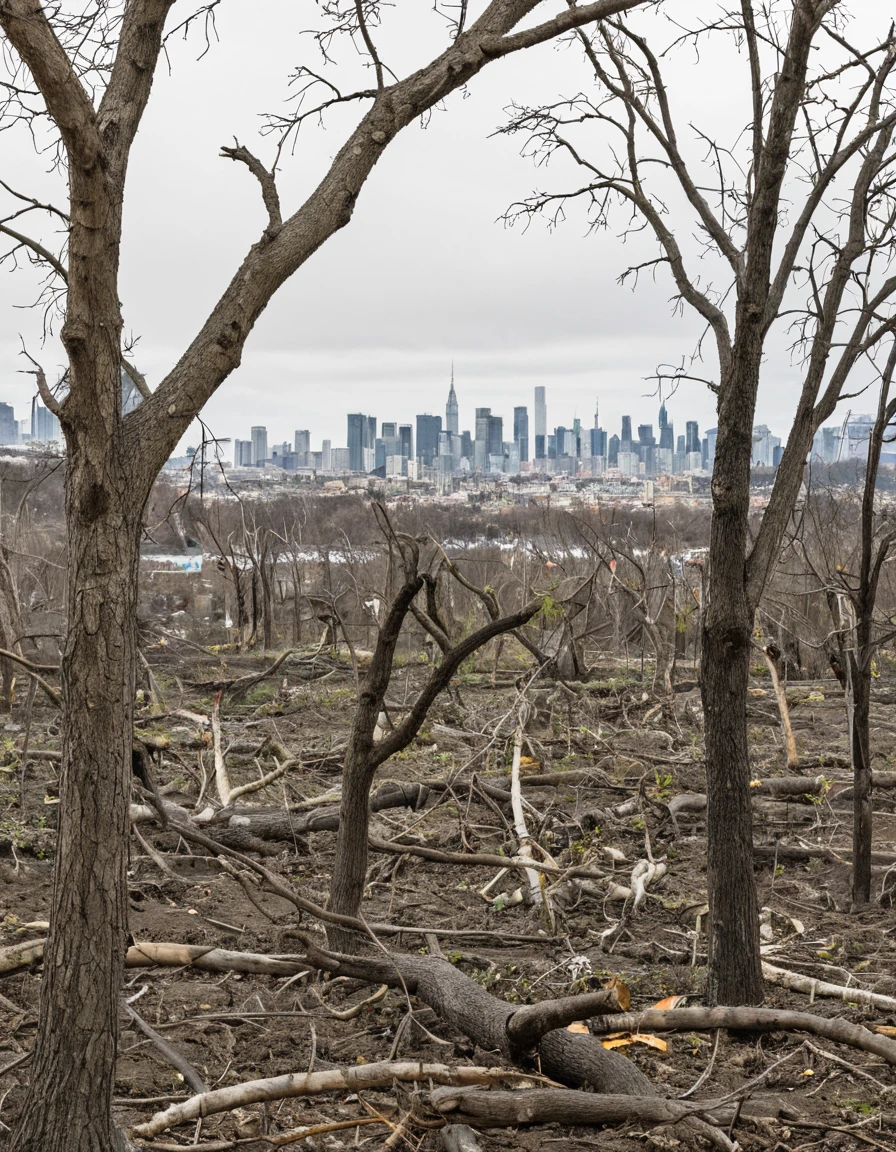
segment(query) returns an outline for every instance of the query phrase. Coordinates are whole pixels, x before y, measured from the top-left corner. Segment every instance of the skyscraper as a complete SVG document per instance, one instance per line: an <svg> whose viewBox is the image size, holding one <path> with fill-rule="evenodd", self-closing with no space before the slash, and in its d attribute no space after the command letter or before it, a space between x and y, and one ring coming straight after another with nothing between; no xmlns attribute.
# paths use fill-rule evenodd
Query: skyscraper
<svg viewBox="0 0 896 1152"><path fill-rule="evenodd" d="M0 403L0 443L5 444L14 444L18 442L18 426L15 418L13 406L5 403Z"/></svg>
<svg viewBox="0 0 896 1152"><path fill-rule="evenodd" d="M398 429L399 447L399 454L406 459L414 459L413 429L412 425L400 425Z"/></svg>
<svg viewBox="0 0 896 1152"><path fill-rule="evenodd" d="M416 418L417 457L423 461L424 466L431 466L438 455L439 434L442 430L442 417L428 414L419 414Z"/></svg>
<svg viewBox="0 0 896 1152"><path fill-rule="evenodd" d="M447 432L457 434L459 431L459 411L457 398L454 385L454 370L452 361L450 390L446 407L446 419L445 428Z"/></svg>
<svg viewBox="0 0 896 1152"><path fill-rule="evenodd" d="M534 390L534 455L536 459L543 459L547 457L547 424L545 386L536 386Z"/></svg>
<svg viewBox="0 0 896 1152"><path fill-rule="evenodd" d="M514 407L514 442L519 446L519 462L528 462L529 454L528 412L526 406Z"/></svg>
<svg viewBox="0 0 896 1152"><path fill-rule="evenodd" d="M475 416L474 467L487 472L488 466L489 421L491 416L491 408L476 408Z"/></svg>
<svg viewBox="0 0 896 1152"><path fill-rule="evenodd" d="M347 433L350 471L367 472L373 470L375 457L376 423L376 418L359 413L350 413L347 417Z"/></svg>
<svg viewBox="0 0 896 1152"><path fill-rule="evenodd" d="M252 446L252 465L256 467L263 467L264 463L268 458L267 428L263 426L253 426L250 433Z"/></svg>
<svg viewBox="0 0 896 1152"><path fill-rule="evenodd" d="M308 457L311 451L310 440L310 430L296 430L294 433L294 451L298 458L298 467L304 467L309 464Z"/></svg>
<svg viewBox="0 0 896 1152"><path fill-rule="evenodd" d="M490 415L488 423L488 456L503 456L503 418Z"/></svg>
<svg viewBox="0 0 896 1152"><path fill-rule="evenodd" d="M685 449L686 455L694 452L701 453L701 443L697 421L687 421L686 426Z"/></svg>
<svg viewBox="0 0 896 1152"><path fill-rule="evenodd" d="M658 421L660 434L659 445L660 449L674 451L674 427L668 420L667 412L665 404L661 404Z"/></svg>
<svg viewBox="0 0 896 1152"><path fill-rule="evenodd" d="M625 414L622 418L622 428L620 440L620 451L630 453L632 449L632 433L631 416Z"/></svg>

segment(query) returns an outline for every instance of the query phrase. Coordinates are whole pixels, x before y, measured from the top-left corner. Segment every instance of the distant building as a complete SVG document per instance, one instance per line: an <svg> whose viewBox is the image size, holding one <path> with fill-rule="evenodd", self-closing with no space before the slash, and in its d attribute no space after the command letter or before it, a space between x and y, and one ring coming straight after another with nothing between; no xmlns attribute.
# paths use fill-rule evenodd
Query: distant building
<svg viewBox="0 0 896 1152"><path fill-rule="evenodd" d="M416 430L417 458L422 461L424 466L432 466L439 454L439 435L442 430L442 417L429 414L421 414L416 416Z"/></svg>
<svg viewBox="0 0 896 1152"><path fill-rule="evenodd" d="M376 418L359 413L352 413L347 416L347 431L349 462L348 470L358 472L368 472L373 470L375 457Z"/></svg>
<svg viewBox="0 0 896 1152"><path fill-rule="evenodd" d="M61 441L61 430L59 422L56 416L37 401L36 396L32 402L31 433L31 440L47 443L54 441Z"/></svg>
<svg viewBox="0 0 896 1152"><path fill-rule="evenodd" d="M252 460L252 466L262 468L268 457L267 429L263 426L255 426L251 428Z"/></svg>
<svg viewBox="0 0 896 1152"><path fill-rule="evenodd" d="M449 433L455 434L459 432L459 408L454 383L454 369L452 364L450 389L447 403L446 404L446 413L445 430Z"/></svg>
<svg viewBox="0 0 896 1152"><path fill-rule="evenodd" d="M688 455L695 453L701 453L701 444L698 425L698 421L686 421L685 452Z"/></svg>
<svg viewBox="0 0 896 1152"><path fill-rule="evenodd" d="M398 431L400 450L400 454L408 460L414 460L414 448L413 429L412 425L407 424L405 425L399 425Z"/></svg>
<svg viewBox="0 0 896 1152"><path fill-rule="evenodd" d="M514 442L518 448L520 462L529 462L529 430L528 411L525 406L514 407Z"/></svg>
<svg viewBox="0 0 896 1152"><path fill-rule="evenodd" d="M546 400L545 386L536 386L534 390L534 455L536 459L547 459L547 445L546 441L547 431Z"/></svg>
<svg viewBox="0 0 896 1152"><path fill-rule="evenodd" d="M0 403L0 443L5 445L18 443L19 438L18 425L14 414L14 410L11 405L4 403Z"/></svg>

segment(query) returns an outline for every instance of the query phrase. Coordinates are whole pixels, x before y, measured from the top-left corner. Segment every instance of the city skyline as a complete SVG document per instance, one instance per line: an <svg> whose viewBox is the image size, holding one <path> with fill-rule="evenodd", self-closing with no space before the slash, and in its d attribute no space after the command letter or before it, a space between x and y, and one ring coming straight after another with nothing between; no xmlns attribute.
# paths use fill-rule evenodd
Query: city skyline
<svg viewBox="0 0 896 1152"><path fill-rule="evenodd" d="M486 406L476 406L471 427L463 428L453 362L443 415L419 412L408 423L382 419L374 413L346 413L346 445L321 437L321 449L314 449L311 429L298 429L287 439L269 445L267 426L252 426L249 440L235 438L232 457L235 468L261 468L273 465L288 472L306 470L407 476L414 479L457 476L514 474L523 472L644 478L713 472L717 427L700 427L700 422L685 415L676 427L675 415L660 394L655 433L653 421L633 424L631 413L621 415L618 432L603 426L600 396L595 397L592 428L575 416L570 425L554 423L546 385L533 387L531 405L514 404L512 424ZM862 455L873 417L850 412L840 428L832 424L818 430L811 456L828 463ZM785 440L764 423L753 427L753 466L777 467ZM896 455L888 454L885 463L896 464ZM530 437L530 405L533 417Z"/></svg>

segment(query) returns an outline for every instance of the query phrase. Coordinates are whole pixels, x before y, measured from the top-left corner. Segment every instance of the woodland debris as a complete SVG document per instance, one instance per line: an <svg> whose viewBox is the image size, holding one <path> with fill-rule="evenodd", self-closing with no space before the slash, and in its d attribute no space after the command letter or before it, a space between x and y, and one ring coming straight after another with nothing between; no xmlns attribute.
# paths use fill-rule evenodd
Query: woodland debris
<svg viewBox="0 0 896 1152"><path fill-rule="evenodd" d="M466 1067L452 1068L443 1064L383 1061L374 1063L309 1073L293 1073L244 1083L214 1090L174 1104L133 1128L134 1135L144 1139L149 1139L170 1128L202 1117L261 1102L331 1092L362 1092L373 1088L389 1086L395 1081L432 1081L439 1084L484 1085L508 1077L505 1070L480 1067Z"/></svg>
<svg viewBox="0 0 896 1152"><path fill-rule="evenodd" d="M816 996L839 999L846 1003L859 1004L891 1012L896 1011L896 998L866 990L855 986L839 985L780 968L763 961L762 965L763 975L767 982L810 996L813 1000Z"/></svg>
<svg viewBox="0 0 896 1152"><path fill-rule="evenodd" d="M875 1033L860 1025L853 1024L841 1018L826 1018L805 1012L748 1007L715 1007L711 1008L678 1008L669 1011L654 1010L590 1019L589 1025L593 1034L602 1035L624 1029L633 1032L686 1031L706 1031L716 1028L763 1032L774 1031L788 1031L807 1032L875 1054L890 1064L896 1065L896 1041Z"/></svg>

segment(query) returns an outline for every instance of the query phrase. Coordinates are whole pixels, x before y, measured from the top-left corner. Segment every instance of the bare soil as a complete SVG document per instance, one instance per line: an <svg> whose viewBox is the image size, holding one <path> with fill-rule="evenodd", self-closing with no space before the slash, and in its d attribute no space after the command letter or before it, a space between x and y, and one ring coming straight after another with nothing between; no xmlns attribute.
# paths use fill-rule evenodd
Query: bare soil
<svg viewBox="0 0 896 1152"><path fill-rule="evenodd" d="M513 900L520 881L512 873L484 899L479 892L496 870L373 854L364 909L367 921L407 926L382 940L388 948L424 952L432 929L445 956L499 997L518 1004L594 989L616 976L630 988L634 1010L676 994L699 1006L705 977L705 827L702 813L669 814L667 802L679 793L704 791L700 702L697 688L678 692L670 704L622 673L584 691L542 688L529 726L524 788L531 833L559 864L611 869L607 848L621 851L614 878L625 886L635 862L649 854L668 868L638 911L592 894L554 891L559 928L551 935L539 910ZM422 1006L393 989L348 1021L334 1017L375 991L357 981L208 973L186 967L127 970L125 993L142 1018L184 1055L210 1087L286 1073L400 1058L464 1064L498 1064ZM893 1070L868 1054L793 1034L665 1034L666 1051L636 1042L622 1049L666 1095L677 1096L708 1072L695 1098L716 1100L773 1068L751 1091L732 1135L747 1149L896 1149ZM411 749L383 767L378 783L446 781L455 787L431 793L423 811L386 809L373 817L373 836L452 851L514 852L508 806L470 785L475 779L507 786L518 673L491 668L460 676ZM878 903L850 912L848 857L793 862L782 856L756 862L769 962L800 974L896 996L896 951L888 865L875 868ZM255 779L285 753L304 764L240 803L277 812L331 792L339 785L339 750L351 721L356 682L347 661L336 662L325 678L306 682L291 665L240 700L223 699L221 715L233 784ZM254 889L255 903L221 866L150 822L140 828L179 878L167 874L132 840L130 930L134 940L172 941L280 956L301 953L294 907L276 895ZM37 698L29 726L21 700L7 718L0 771L0 948L42 935L50 912L58 765L39 756L60 746L55 714ZM835 681L791 684L794 726L805 777L825 776L832 786L822 798L797 797L784 812L757 816L756 844L849 849L851 810L835 796L849 782L843 697ZM206 655L171 645L148 653L166 697L166 714L141 713L140 729L168 742L155 775L171 799L191 808L213 768L208 729L173 712L211 713L212 695L180 690L178 683L257 670L272 657ZM273 1146L267 1138L294 1128L379 1115L394 1124L407 1112L413 1093L409 1086L388 1091L289 1100L217 1116L159 1137L170 1145L234 1141L251 1152ZM120 1124L135 1124L190 1090L153 1044L123 1019L116 1105ZM549 1127L483 1133L484 1148L613 1149L699 1147L699 1137L683 1131ZM272 846L263 863L307 897L325 905L335 836L323 831ZM34 1038L40 965L0 977L0 1069L28 1053ZM769 682L757 677L749 709L756 779L789 774ZM896 1025L894 1014L769 986L766 1003L872 1025ZM871 715L875 769L891 767L896 727L896 687L886 666ZM391 1128L373 1124L300 1139L309 1148L384 1147ZM0 1076L0 1148L6 1148L28 1071L26 1063ZM875 851L896 853L896 819L888 791L876 793ZM389 697L397 714L413 697L427 670L412 663L396 672ZM389 1146L440 1148L437 1130L417 1123ZM570 782L543 786L528 777L568 772ZM616 815L611 809L635 797L635 815ZM31 754L23 771L22 751L26 733Z"/></svg>

